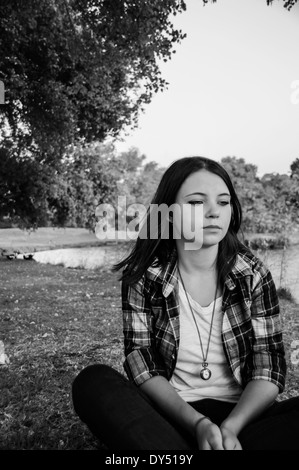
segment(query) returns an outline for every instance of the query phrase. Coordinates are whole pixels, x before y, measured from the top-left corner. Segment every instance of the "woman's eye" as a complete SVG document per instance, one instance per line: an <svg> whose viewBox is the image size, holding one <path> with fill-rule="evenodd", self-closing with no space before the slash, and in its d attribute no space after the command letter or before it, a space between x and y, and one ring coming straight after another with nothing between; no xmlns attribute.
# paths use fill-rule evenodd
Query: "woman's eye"
<svg viewBox="0 0 299 470"><path fill-rule="evenodd" d="M195 205L199 205L204 203L204 201L194 200L190 200L192 201L188 201L188 204ZM219 204L224 206L230 204L230 202L226 201L219 201Z"/></svg>

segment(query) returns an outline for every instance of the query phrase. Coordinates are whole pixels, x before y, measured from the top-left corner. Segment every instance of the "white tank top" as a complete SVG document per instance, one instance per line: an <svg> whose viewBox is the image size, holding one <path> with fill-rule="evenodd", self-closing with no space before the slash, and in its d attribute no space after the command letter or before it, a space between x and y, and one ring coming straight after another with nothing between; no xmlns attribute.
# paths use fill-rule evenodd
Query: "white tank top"
<svg viewBox="0 0 299 470"><path fill-rule="evenodd" d="M222 344L221 334L223 314L222 311L222 296L216 299L214 318L207 360L208 366L212 374L209 380L203 380L200 376L203 360L200 342L192 314L181 282L179 280L178 289L180 308L180 341L177 361L175 369L170 381L170 383L184 400L188 402L209 398L231 402L237 402L243 390L234 379L229 369ZM201 337L204 353L206 354L214 301L210 305L203 307L188 294L187 294L196 319Z"/></svg>

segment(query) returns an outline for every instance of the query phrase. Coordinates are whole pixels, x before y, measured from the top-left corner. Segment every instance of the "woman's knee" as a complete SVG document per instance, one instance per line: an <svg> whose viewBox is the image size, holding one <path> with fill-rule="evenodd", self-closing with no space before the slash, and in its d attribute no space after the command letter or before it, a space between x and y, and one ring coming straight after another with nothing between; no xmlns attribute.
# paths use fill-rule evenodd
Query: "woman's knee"
<svg viewBox="0 0 299 470"><path fill-rule="evenodd" d="M120 375L118 372L111 367L105 364L94 364L88 366L81 370L74 380L73 384L73 388L80 388L85 387L89 388L90 384L94 382L98 382L109 380L110 378L115 376L115 374Z"/></svg>
<svg viewBox="0 0 299 470"><path fill-rule="evenodd" d="M74 380L72 386L72 397L75 409L79 408L80 404L83 401L91 399L94 394L99 394L102 388L108 384L115 376L122 376L111 367L107 365L103 364L94 364L88 366L79 372L79 373Z"/></svg>
<svg viewBox="0 0 299 470"><path fill-rule="evenodd" d="M88 366L81 370L74 380L72 386L72 396L75 408L75 409L81 401L89 398L95 391L97 389L101 388L101 383L105 383L109 375L113 374L113 369L105 364L93 364Z"/></svg>

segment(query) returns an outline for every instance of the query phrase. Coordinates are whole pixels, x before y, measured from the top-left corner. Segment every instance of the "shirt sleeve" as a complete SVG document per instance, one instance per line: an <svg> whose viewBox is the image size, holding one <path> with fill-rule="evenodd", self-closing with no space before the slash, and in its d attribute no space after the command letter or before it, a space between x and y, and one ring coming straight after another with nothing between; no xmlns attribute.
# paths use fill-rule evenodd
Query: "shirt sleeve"
<svg viewBox="0 0 299 470"><path fill-rule="evenodd" d="M253 339L253 352L248 374L248 381L252 380L263 379L270 381L277 385L280 393L284 390L285 383L286 369L285 352L283 343L279 303L275 285L270 271L262 265L260 270L256 271L253 282L252 301L252 317Z"/></svg>
<svg viewBox="0 0 299 470"><path fill-rule="evenodd" d="M133 381L136 385L140 385L151 377L158 375L162 375L166 377L166 372L162 361L155 349L155 342L153 328L153 317L151 311L151 306L148 297L145 293L144 282L142 278L138 283L132 286L122 283L122 301L123 325L125 357L124 368L129 380Z"/></svg>

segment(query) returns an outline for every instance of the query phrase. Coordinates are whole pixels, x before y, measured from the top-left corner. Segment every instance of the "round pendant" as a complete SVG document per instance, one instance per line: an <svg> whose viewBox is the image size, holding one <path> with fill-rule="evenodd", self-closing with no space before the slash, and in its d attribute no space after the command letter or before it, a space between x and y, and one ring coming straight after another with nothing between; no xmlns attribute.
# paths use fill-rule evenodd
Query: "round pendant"
<svg viewBox="0 0 299 470"><path fill-rule="evenodd" d="M203 380L209 380L211 376L211 371L207 368L205 368L201 370L200 375Z"/></svg>

